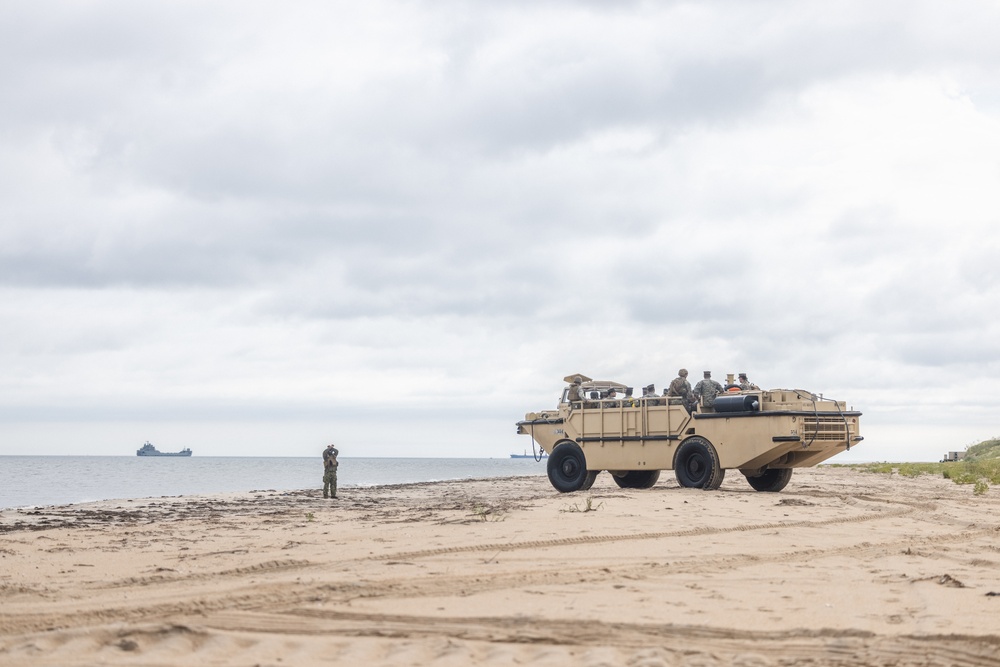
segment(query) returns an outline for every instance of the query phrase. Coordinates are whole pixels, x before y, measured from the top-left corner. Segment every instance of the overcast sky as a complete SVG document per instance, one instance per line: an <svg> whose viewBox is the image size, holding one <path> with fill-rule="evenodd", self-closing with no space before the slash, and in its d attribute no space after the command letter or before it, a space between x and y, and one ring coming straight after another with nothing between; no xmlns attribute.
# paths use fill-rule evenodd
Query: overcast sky
<svg viewBox="0 0 1000 667"><path fill-rule="evenodd" d="M678 371L746 372L763 388L806 388L863 410L864 445L834 460L936 460L944 453L1000 434L995 385L1000 364L1000 7L999 3L744 1L596 3L562 1L34 2L0 3L0 454L132 454L147 438L166 451L191 446L197 455L315 455L331 439L349 456L505 456L532 446L513 426L526 412L554 406L568 373L664 388Z"/></svg>

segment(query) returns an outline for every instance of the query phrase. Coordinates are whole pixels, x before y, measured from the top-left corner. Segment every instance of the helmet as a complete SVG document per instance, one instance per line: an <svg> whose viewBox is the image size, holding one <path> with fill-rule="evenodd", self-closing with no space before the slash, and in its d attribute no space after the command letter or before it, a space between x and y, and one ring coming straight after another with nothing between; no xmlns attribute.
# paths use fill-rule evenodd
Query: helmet
<svg viewBox="0 0 1000 667"><path fill-rule="evenodd" d="M688 371L686 369L682 368L678 371L678 375L682 377L686 377L688 375Z"/></svg>
<svg viewBox="0 0 1000 667"><path fill-rule="evenodd" d="M581 384L582 382L583 381L581 376L575 376L573 381L575 385L576 384Z"/></svg>
<svg viewBox="0 0 1000 667"><path fill-rule="evenodd" d="M747 379L747 374L744 372L740 372L742 373L739 373L738 377L743 379Z"/></svg>

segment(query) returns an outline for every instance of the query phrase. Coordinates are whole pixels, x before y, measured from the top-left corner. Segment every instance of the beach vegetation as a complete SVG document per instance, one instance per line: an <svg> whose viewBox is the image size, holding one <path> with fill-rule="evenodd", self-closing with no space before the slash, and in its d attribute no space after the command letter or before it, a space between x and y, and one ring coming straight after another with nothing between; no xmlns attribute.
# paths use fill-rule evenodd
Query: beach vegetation
<svg viewBox="0 0 1000 667"><path fill-rule="evenodd" d="M861 464L857 464L848 466L865 472L883 474L897 474L906 477L916 477L923 474L941 474L946 472L945 464L941 463L913 463L877 462L879 463Z"/></svg>
<svg viewBox="0 0 1000 667"><path fill-rule="evenodd" d="M493 504L475 503L472 508L472 514L484 522L495 522L504 521L507 517L508 508L500 503Z"/></svg>
<svg viewBox="0 0 1000 667"><path fill-rule="evenodd" d="M966 458L979 459L1000 459L1000 437L987 440L977 444L969 446L966 450Z"/></svg>
<svg viewBox="0 0 1000 667"><path fill-rule="evenodd" d="M880 474L896 474L907 477L914 477L924 474L939 475L961 485L973 485L973 494L980 495L986 493L990 485L1000 484L1000 438L992 438L966 448L964 458L957 461L947 461L932 463L899 463L881 462L865 464L854 464L847 466L865 472Z"/></svg>
<svg viewBox="0 0 1000 667"><path fill-rule="evenodd" d="M594 505L594 499L592 496L588 496L585 500L582 509L578 504L574 504L561 511L570 512L591 512L596 511L602 507L604 502Z"/></svg>

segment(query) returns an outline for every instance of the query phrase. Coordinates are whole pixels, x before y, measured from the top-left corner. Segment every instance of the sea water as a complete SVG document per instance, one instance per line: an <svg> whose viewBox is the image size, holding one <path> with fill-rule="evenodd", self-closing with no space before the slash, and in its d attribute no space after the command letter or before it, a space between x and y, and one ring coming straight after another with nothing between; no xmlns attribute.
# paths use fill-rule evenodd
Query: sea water
<svg viewBox="0 0 1000 667"><path fill-rule="evenodd" d="M295 490L322 487L322 463L319 457L199 457L53 456L0 456L0 509L75 503L103 500L265 490ZM340 456L337 485L342 488L420 482L546 474L546 461L537 462L532 459L435 458L356 458Z"/></svg>

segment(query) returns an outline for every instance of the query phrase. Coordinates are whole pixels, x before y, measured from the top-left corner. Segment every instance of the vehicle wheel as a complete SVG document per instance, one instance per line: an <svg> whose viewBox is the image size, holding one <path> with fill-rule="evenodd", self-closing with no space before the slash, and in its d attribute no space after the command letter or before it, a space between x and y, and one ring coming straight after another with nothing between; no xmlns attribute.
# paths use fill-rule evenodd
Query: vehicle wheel
<svg viewBox="0 0 1000 667"><path fill-rule="evenodd" d="M655 470L649 471L643 470L641 471L629 471L622 474L613 476L615 482L621 488L649 489L659 480L660 470Z"/></svg>
<svg viewBox="0 0 1000 667"><path fill-rule="evenodd" d="M726 470L720 468L709 485L702 487L706 490L717 490L721 485L725 478Z"/></svg>
<svg viewBox="0 0 1000 667"><path fill-rule="evenodd" d="M717 453L712 445L703 438L695 436L685 441L678 449L675 455L674 462L675 475L680 485L684 487L710 490L719 488L724 478L725 471L721 469Z"/></svg>
<svg viewBox="0 0 1000 667"><path fill-rule="evenodd" d="M582 485L579 490L583 491L588 490L592 487L600 471L588 471L585 479Z"/></svg>
<svg viewBox="0 0 1000 667"><path fill-rule="evenodd" d="M793 470L792 468L774 468L768 470L757 476L747 476L747 481L756 491L765 492L778 492L785 488L791 478Z"/></svg>
<svg viewBox="0 0 1000 667"><path fill-rule="evenodd" d="M548 459L547 470L549 479L554 488L563 493L572 492L590 487L596 477L596 470L591 476L587 471L584 453L577 444L569 441L565 441L555 446Z"/></svg>

